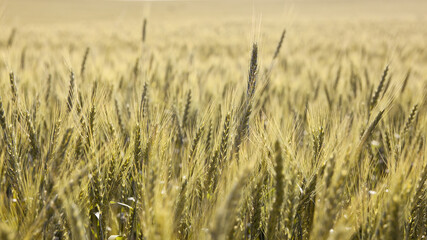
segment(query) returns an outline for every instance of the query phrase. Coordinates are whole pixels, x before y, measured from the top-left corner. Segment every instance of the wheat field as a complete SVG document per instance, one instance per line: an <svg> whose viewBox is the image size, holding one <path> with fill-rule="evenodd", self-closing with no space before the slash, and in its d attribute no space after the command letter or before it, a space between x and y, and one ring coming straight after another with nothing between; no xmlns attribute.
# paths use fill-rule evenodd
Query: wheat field
<svg viewBox="0 0 427 240"><path fill-rule="evenodd" d="M427 4L422 1L260 1L177 1L163 2L17 0L0 2L0 240L63 239L111 240L170 239L283 239L287 240L350 239L426 239L427 233L427 67Z"/></svg>

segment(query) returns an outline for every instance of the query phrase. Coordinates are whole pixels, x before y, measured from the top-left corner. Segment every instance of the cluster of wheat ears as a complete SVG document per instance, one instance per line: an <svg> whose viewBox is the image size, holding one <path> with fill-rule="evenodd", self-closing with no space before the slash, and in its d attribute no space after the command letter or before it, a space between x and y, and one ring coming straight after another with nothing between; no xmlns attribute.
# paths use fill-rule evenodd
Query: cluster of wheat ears
<svg viewBox="0 0 427 240"><path fill-rule="evenodd" d="M426 157L427 107L425 85L411 75L410 69L400 73L386 63L382 69L357 66L350 52L341 56L340 64L329 66L329 77L325 78L313 67L302 65L281 53L291 35L283 33L264 65L260 64L261 45L254 44L244 57L247 71L229 63L230 72L212 64L204 68L194 63L193 57L187 62L192 68L186 68L175 61L192 47L169 45L168 51L176 50L176 54L156 52L146 43L147 21L143 21L142 40L143 53L122 65L125 70L118 69L106 56L116 57L107 45L93 55L93 48L73 49L79 56L79 69L37 62L45 53L27 55L32 49L23 45L19 30L12 30L0 45L1 51L20 52L11 61L19 64L0 65L0 126L0 240L25 239L255 239L425 239L427 235ZM223 46L220 42L209 47L197 46L195 52L201 61L212 56ZM222 54L231 61L239 52L227 47ZM368 59L378 57L365 50L359 53ZM100 70L93 66L96 60L104 67ZM308 53L323 51L313 47ZM113 77L105 78L102 73Z"/></svg>

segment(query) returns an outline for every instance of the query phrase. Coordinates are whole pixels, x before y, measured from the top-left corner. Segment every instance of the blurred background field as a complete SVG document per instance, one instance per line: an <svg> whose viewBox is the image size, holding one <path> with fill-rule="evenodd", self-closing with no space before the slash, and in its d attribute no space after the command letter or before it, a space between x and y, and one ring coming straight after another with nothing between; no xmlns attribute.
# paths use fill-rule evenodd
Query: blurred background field
<svg viewBox="0 0 427 240"><path fill-rule="evenodd" d="M144 18L149 19L146 42L149 46L170 58L179 57L179 62L192 56L196 59L195 63L206 67L206 61L217 61L223 63L230 59L229 64L244 68L247 60L246 54L250 50L253 41L259 43L261 57L260 61L267 65L263 60L274 52L279 35L285 27L289 36L286 42L285 57L305 64L313 69L339 65L340 59L349 50L370 55L369 61L374 60L374 66L354 54L351 58L355 64L367 64L379 69L387 62L404 62L395 66L402 69L412 68L419 77L425 70L421 62L426 61L427 56L426 44L427 2L422 0L392 1L309 0L293 1L266 0L262 1L243 1L239 0L223 1L139 1L89 0L85 1L45 0L3 1L0 5L2 10L0 40L6 43L13 29L17 30L14 47L15 51L3 49L3 63L15 69L19 63L22 49L26 48L28 64L33 64L38 71L41 60L57 62L61 59L63 67L78 66L85 47L91 47L93 54L108 58L115 67L122 65L124 71L126 63L121 57L129 57L128 53L133 54L133 58L140 54L141 27ZM57 50L53 54L37 55L37 59L30 59L37 50L50 51L53 47ZM90 66L101 71L103 61L93 61ZM181 51L163 51L169 47L177 48ZM305 57L312 52L310 59Z"/></svg>
<svg viewBox="0 0 427 240"><path fill-rule="evenodd" d="M4 1L8 9L4 17L8 22L37 23L44 23L83 22L92 20L105 21L117 21L129 19L140 19L142 15L148 16L154 21L162 21L172 23L182 20L197 22L208 19L219 21L232 19L251 20L253 13L262 13L264 19L279 21L284 19L303 20L329 20L343 19L352 21L372 19L379 20L406 20L419 21L426 20L426 13L427 3L422 0L393 0L389 1L381 0L370 1L366 0L357 1L347 0L251 0L177 0L173 1L163 0L140 1L136 0L74 0L70 1L64 0L16 0L14 1Z"/></svg>

